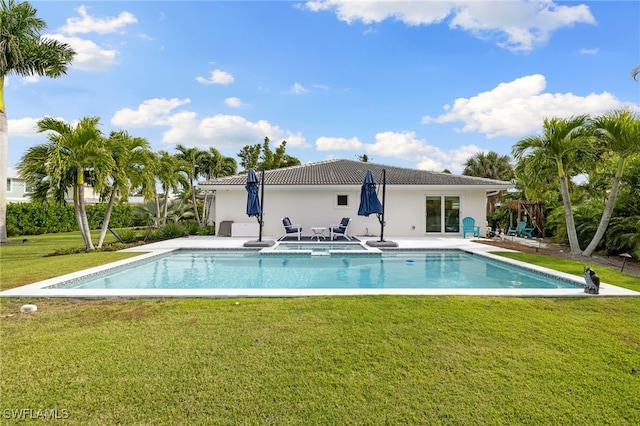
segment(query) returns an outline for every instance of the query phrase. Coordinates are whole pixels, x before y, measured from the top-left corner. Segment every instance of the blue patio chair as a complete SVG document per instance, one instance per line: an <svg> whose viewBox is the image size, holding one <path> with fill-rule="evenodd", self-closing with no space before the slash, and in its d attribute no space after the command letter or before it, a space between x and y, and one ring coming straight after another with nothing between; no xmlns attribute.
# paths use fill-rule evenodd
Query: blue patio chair
<svg viewBox="0 0 640 426"><path fill-rule="evenodd" d="M533 238L533 232L535 229L535 227L527 227L527 221L520 221L517 227L509 227L507 231L507 235L513 235L522 237Z"/></svg>
<svg viewBox="0 0 640 426"><path fill-rule="evenodd" d="M342 236L347 240L351 241L351 237L347 233L347 229L352 219L348 217L344 217L338 225L334 224L330 225L330 240L334 240L334 236Z"/></svg>
<svg viewBox="0 0 640 426"><path fill-rule="evenodd" d="M278 239L280 240L284 239L286 237L290 234L297 234L297 239L299 240L301 239L301 235L302 229L301 225L292 225L291 221L290 221L289 217L285 217L282 219L282 223L285 230L285 234L284 234Z"/></svg>
<svg viewBox="0 0 640 426"><path fill-rule="evenodd" d="M472 235L476 237L480 237L480 228L479 226L475 226L475 219L471 217L466 217L462 219L463 228L462 230L463 234L463 238L466 238L466 234L468 233L472 233Z"/></svg>

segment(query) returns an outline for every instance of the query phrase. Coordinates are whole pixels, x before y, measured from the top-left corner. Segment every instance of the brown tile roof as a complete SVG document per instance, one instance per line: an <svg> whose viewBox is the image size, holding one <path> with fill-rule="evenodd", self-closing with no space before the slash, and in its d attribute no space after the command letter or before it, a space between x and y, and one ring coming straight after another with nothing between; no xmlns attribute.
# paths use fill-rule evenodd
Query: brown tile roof
<svg viewBox="0 0 640 426"><path fill-rule="evenodd" d="M433 185L472 186L509 186L509 182L473 177L391 166L373 163L341 159L334 159L325 161L284 168L265 171L265 185L361 185L368 169L372 171L378 184L382 182L382 170L386 169L386 183L392 185ZM246 174L242 174L200 182L199 185L228 185L233 186L246 184ZM256 171L259 177L262 172Z"/></svg>

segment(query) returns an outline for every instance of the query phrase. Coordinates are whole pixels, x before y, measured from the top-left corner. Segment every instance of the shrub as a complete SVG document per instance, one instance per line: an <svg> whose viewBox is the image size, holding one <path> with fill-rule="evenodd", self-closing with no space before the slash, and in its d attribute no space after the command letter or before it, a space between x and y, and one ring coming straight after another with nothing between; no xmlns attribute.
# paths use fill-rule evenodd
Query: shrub
<svg viewBox="0 0 640 426"><path fill-rule="evenodd" d="M181 237L189 235L186 229L179 223L168 223L168 224L158 229L158 233L161 239L162 238L168 239Z"/></svg>

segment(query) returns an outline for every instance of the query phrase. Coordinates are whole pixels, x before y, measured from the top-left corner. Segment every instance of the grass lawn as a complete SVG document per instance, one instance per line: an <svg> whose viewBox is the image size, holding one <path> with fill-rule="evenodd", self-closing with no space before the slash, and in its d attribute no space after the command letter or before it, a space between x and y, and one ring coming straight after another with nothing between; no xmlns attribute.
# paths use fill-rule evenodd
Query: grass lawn
<svg viewBox="0 0 640 426"><path fill-rule="evenodd" d="M371 297L326 297L279 299L239 299L39 300L36 314L16 314L23 300L7 299L2 303L1 409L57 410L69 415L64 424L440 424L584 424L640 425L640 299L634 298L528 298L375 296Z"/></svg>
<svg viewBox="0 0 640 426"><path fill-rule="evenodd" d="M140 253L100 252L83 253L55 256L49 256L53 253L60 250L84 247L83 240L79 232L64 233L10 238L8 245L0 245L0 291L36 282L131 257L138 255ZM105 239L105 243L115 242L116 238L112 234L108 233ZM98 239L99 231L92 231L94 244ZM21 241L26 238L26 243Z"/></svg>
<svg viewBox="0 0 640 426"><path fill-rule="evenodd" d="M215 299L0 299L0 423L22 423L21 417L41 419L57 414L64 424L279 424L485 424L489 425L594 424L640 425L640 298L589 297L581 298L511 298L487 297L364 296L346 297ZM105 263L119 258L97 259L94 255L119 255L123 253L94 253L52 257L41 257L65 244L54 236L29 237L29 243L7 245L0 249L3 288L6 283L38 281L54 260L71 264L64 273L86 268L90 260ZM544 256L526 255L530 262L569 272L574 267L581 276L582 263L566 264ZM37 303L38 312L20 315L18 308L25 303ZM80 235L67 244L83 245ZM614 282L599 269L603 281Z"/></svg>

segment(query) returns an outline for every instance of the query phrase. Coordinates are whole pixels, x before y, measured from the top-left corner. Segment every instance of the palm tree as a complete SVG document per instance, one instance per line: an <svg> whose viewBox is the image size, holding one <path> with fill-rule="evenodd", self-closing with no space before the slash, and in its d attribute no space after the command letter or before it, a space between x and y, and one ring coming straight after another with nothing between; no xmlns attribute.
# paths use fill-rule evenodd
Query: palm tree
<svg viewBox="0 0 640 426"><path fill-rule="evenodd" d="M175 147L179 152L175 156L185 164L184 170L189 180L189 188L191 192L191 196L194 209L194 214L196 222L200 223L200 219L197 206L196 193L196 189L193 181L197 179L200 173L199 170L201 159L207 153L196 148L188 148L183 145L179 144Z"/></svg>
<svg viewBox="0 0 640 426"><path fill-rule="evenodd" d="M592 123L598 140L602 142L604 150L608 151L618 156L618 161L609 195L600 222L593 238L582 254L586 256L591 256L604 236L610 221L627 159L636 153L640 152L640 118L628 110L616 110L607 114L593 118Z"/></svg>
<svg viewBox="0 0 640 426"><path fill-rule="evenodd" d="M36 16L37 10L31 6L28 2L18 3L14 0L1 0L0 7L0 243L7 243L6 220L6 182L8 171L8 131L6 111L4 100L4 89L5 77L11 74L22 76L45 76L54 78L64 75L75 54L69 45L54 40L40 37L40 32L46 28L46 23Z"/></svg>
<svg viewBox="0 0 640 426"><path fill-rule="evenodd" d="M557 172L556 176L560 182L561 192L564 208L567 231L567 235L571 249L571 253L576 254L581 252L574 221L569 190L569 178L567 174L567 168L571 166L577 155L589 152L589 138L585 128L587 121L587 114L568 118L546 118L544 121L542 134L523 138L515 144L512 150L512 154L517 161L529 156L538 160L538 164L542 165L549 160L554 161Z"/></svg>
<svg viewBox="0 0 640 426"><path fill-rule="evenodd" d="M218 177L235 175L237 172L237 163L235 159L231 157L226 157L221 154L220 151L213 147L202 154L199 158L199 170L202 176L203 176L207 179L219 178Z"/></svg>
<svg viewBox="0 0 640 426"><path fill-rule="evenodd" d="M466 161L464 170L462 174L465 175L500 180L510 180L513 176L513 168L510 163L510 159L508 155L500 155L493 151L486 153L480 151Z"/></svg>
<svg viewBox="0 0 640 426"><path fill-rule="evenodd" d="M108 150L111 154L114 162L114 166L110 175L111 184L108 190L108 202L97 246L101 248L108 229L111 213L117 197L127 198L132 188L141 187L148 177L150 169L149 165L152 157L149 143L146 139L138 137L132 137L125 131L120 131L116 132L112 132L106 142Z"/></svg>
<svg viewBox="0 0 640 426"><path fill-rule="evenodd" d="M167 217L167 211L169 203L169 195L170 191L177 192L180 188L180 186L188 186L188 179L181 167L181 162L179 159L165 151L160 151L156 166L155 174L162 187L164 200L162 216L163 225L166 225Z"/></svg>
<svg viewBox="0 0 640 426"><path fill-rule="evenodd" d="M45 117L38 122L38 131L43 132L48 131L49 143L33 147L23 156L20 166L21 174L29 181L40 178L36 185L40 185L40 198L44 193L46 188L56 194L55 199L64 199L64 194L68 189L73 188L73 202L76 219L87 250L93 250L94 246L91 240L90 229L86 212L84 191L85 185L89 184L98 192L102 190L107 182L107 178L113 167L113 159L110 152L106 149L104 139L98 127L99 117L83 117L75 127L61 120Z"/></svg>

